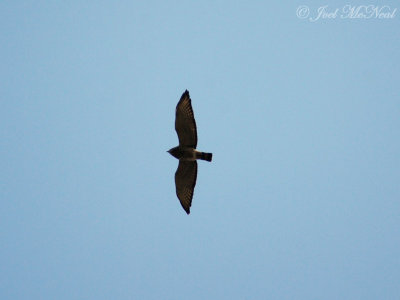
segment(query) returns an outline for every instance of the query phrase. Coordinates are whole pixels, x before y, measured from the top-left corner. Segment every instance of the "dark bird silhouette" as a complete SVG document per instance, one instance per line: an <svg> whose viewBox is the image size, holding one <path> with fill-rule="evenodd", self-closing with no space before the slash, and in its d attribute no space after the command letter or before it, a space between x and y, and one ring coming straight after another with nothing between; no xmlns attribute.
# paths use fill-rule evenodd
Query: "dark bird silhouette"
<svg viewBox="0 0 400 300"><path fill-rule="evenodd" d="M205 160L211 162L212 158L212 153L201 152L196 150L197 142L197 130L193 110L191 104L191 99L188 91L186 90L182 95L176 107L175 129L177 133L180 145L167 151L173 156L179 160L179 164L175 176L176 194L183 208L187 214L190 214L190 209L197 177L197 159Z"/></svg>

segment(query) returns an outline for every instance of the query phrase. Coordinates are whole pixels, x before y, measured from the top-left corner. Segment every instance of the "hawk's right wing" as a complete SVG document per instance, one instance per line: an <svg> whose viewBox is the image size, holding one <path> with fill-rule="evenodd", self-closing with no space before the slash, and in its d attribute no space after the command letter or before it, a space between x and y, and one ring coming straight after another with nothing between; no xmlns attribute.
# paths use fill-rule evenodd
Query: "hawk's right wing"
<svg viewBox="0 0 400 300"><path fill-rule="evenodd" d="M175 127L179 140L179 146L185 146L189 147L196 148L197 144L197 132L196 123L194 117L193 109L192 109L190 96L188 91L186 90L182 95L180 100L177 105L176 110L176 114Z"/></svg>
<svg viewBox="0 0 400 300"><path fill-rule="evenodd" d="M177 170L175 174L176 194L179 199L182 206L188 215L189 214L193 196L194 190L196 184L197 174L197 161L188 161L180 160Z"/></svg>

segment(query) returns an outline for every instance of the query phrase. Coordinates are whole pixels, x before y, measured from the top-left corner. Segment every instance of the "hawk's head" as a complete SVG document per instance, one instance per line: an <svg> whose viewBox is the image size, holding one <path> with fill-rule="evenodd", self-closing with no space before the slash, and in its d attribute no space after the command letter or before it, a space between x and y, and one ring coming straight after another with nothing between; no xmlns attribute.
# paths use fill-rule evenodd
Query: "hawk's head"
<svg viewBox="0 0 400 300"><path fill-rule="evenodd" d="M182 154L179 148L179 146L172 148L171 149L167 151L169 153L176 158L179 159L182 157Z"/></svg>

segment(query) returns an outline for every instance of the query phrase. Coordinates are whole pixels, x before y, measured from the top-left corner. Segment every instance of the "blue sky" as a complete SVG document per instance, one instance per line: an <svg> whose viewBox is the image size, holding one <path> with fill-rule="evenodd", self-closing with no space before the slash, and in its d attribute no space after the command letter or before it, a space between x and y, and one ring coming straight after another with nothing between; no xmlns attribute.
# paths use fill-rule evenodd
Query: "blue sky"
<svg viewBox="0 0 400 300"><path fill-rule="evenodd" d="M243 3L229 1L203 2L85 2L5 1L0 4L0 240L0 299L399 299L400 295L400 170L400 85L400 28L398 11L392 19L321 19L314 22L296 17L296 8L307 4L313 17L320 6L342 9L346 2ZM213 153L213 163L199 162L199 173L190 216L186 216L175 195L174 176L178 161L165 152L179 143L174 129L175 105L186 88L190 91L199 134L198 149ZM400 8L397 1L385 1L391 9ZM354 0L354 6L370 4Z"/></svg>

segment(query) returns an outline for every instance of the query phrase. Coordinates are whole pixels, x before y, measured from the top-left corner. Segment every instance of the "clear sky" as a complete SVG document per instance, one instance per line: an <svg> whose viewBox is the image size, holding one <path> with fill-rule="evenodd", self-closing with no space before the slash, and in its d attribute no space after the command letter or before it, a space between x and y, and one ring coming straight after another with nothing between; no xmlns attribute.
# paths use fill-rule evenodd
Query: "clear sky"
<svg viewBox="0 0 400 300"><path fill-rule="evenodd" d="M265 4L260 1L140 1L1 1L0 11L0 299L400 299L400 277L400 10L391 18L342 18L334 9L342 10L346 2L300 2ZM197 183L190 216L185 214L175 194L174 175L178 161L165 151L179 144L174 127L175 107L185 88L190 91L198 129L198 149L213 153L213 163L200 161ZM327 5L332 17L316 20L318 7ZM310 17L302 19L295 15L300 4L309 6ZM385 1L380 4L400 9L399 1ZM365 5L371 2L352 1L352 6Z"/></svg>

